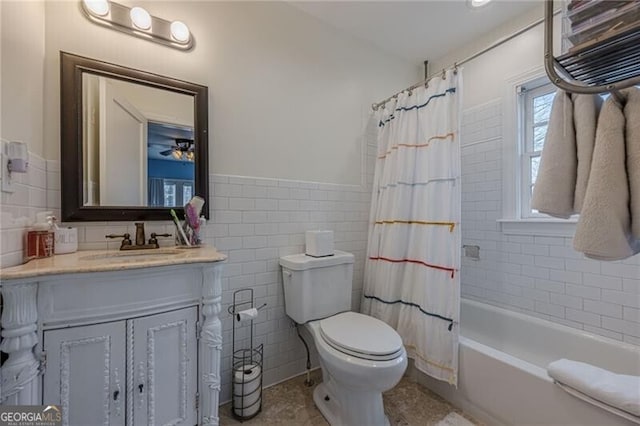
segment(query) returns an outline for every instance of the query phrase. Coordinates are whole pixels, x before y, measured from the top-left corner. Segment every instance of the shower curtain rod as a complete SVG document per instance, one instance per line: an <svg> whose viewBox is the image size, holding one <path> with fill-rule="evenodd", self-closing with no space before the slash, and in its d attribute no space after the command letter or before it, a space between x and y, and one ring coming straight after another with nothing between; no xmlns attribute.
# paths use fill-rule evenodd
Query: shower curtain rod
<svg viewBox="0 0 640 426"><path fill-rule="evenodd" d="M446 69L450 69L457 70L458 67L472 60L518 36L540 24L544 23L544 17L533 22L511 34L500 39L483 49L467 57L460 61L454 62L454 64L445 69L433 73L426 78L415 84L377 103L372 103L372 109L376 110L380 107L385 105L390 100L397 97L401 92L410 91L420 86L425 84L433 78L441 74L444 79L444 74ZM561 12L561 9L558 9L553 12L554 16Z"/></svg>

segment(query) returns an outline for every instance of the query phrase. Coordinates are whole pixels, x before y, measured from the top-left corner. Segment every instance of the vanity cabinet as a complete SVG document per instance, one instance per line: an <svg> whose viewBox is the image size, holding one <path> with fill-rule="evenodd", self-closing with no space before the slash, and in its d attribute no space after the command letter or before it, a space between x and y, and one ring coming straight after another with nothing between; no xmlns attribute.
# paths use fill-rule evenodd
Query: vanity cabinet
<svg viewBox="0 0 640 426"><path fill-rule="evenodd" d="M44 369L44 391L43 404L61 405L64 424L89 426L98 425L125 426L125 388L126 360L124 355L126 350L126 329L124 321L48 331L44 333L44 348L47 355L47 364Z"/></svg>
<svg viewBox="0 0 640 426"><path fill-rule="evenodd" d="M160 425L195 425L197 408L197 349L196 338L197 306L129 320L45 331L43 341L47 362L44 378L43 404L61 405L65 423L72 425L139 425L143 424Z"/></svg>
<svg viewBox="0 0 640 426"><path fill-rule="evenodd" d="M218 426L222 332L220 319L222 262L226 257L210 247L193 250L157 251L150 255L116 257L111 252L83 252L32 261L25 265L0 270L0 289L3 298L1 351L9 355L0 367L0 405L28 405L53 404L62 406L63 425L77 426L110 425L189 425Z"/></svg>

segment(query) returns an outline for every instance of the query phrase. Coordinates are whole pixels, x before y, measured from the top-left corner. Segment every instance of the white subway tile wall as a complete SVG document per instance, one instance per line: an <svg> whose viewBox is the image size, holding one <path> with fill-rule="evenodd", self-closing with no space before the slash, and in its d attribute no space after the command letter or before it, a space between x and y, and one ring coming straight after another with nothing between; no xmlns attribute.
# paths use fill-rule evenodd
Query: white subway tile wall
<svg viewBox="0 0 640 426"><path fill-rule="evenodd" d="M497 101L464 111L462 121L462 244L480 246L480 261L475 261L463 257L461 278L462 296L543 318L562 324L640 346L640 256L617 262L601 262L588 259L572 249L572 238L529 235L504 235L498 221L502 214L502 174L503 170L502 143L516 143L503 138L501 102Z"/></svg>
<svg viewBox="0 0 640 426"><path fill-rule="evenodd" d="M33 153L29 153L29 166L26 173L12 173L15 193L0 192L0 267L8 267L23 263L23 250L25 229L34 221L36 212L45 211L48 205L47 180L47 162Z"/></svg>
<svg viewBox="0 0 640 426"><path fill-rule="evenodd" d="M361 296L370 198L370 189L360 186L337 185L279 180L214 175L211 180L213 199L212 223L207 228L207 241L212 241L218 249L229 256L225 269L223 284L224 337L222 374L223 378L223 400L229 399L229 382L231 378L231 338L232 318L225 312L232 300L232 293L239 288L250 287L254 289L257 305L268 304L255 323L255 344L264 344L265 361L265 384L271 384L304 371L306 358L304 347L297 337L293 323L285 315L281 272L278 260L280 256L304 252L304 231L311 229L329 229L334 231L336 249L355 253L355 258L352 304L354 309L358 310ZM240 330L240 336L246 337L249 330L245 327Z"/></svg>

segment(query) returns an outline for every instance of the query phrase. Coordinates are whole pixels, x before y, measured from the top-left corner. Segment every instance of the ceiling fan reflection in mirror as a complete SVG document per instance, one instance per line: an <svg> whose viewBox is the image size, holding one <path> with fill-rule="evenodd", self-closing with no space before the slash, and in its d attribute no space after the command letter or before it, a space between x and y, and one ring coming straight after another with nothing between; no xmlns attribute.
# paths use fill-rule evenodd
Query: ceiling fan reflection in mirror
<svg viewBox="0 0 640 426"><path fill-rule="evenodd" d="M160 155L165 156L172 156L177 160L181 160L194 161L195 157L194 146L194 140L185 138L175 138L175 145L169 149L159 152Z"/></svg>

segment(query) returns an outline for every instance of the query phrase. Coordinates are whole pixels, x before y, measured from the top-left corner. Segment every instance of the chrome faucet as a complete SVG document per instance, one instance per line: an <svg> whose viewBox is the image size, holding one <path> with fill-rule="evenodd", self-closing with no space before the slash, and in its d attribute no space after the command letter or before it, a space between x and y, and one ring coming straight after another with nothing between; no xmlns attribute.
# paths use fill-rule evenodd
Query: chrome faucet
<svg viewBox="0 0 640 426"><path fill-rule="evenodd" d="M173 235L168 233L162 234L158 234L154 232L151 233L151 237L147 243L145 243L145 236L144 223L140 222L135 224L136 228L135 245L132 244L129 232L121 235L111 234L104 236L107 238L123 238L120 248L120 250L128 250L151 249L159 248L159 245L157 237L170 237Z"/></svg>

